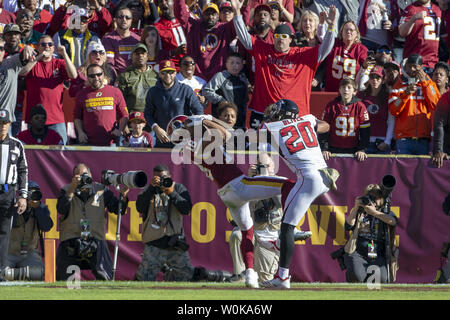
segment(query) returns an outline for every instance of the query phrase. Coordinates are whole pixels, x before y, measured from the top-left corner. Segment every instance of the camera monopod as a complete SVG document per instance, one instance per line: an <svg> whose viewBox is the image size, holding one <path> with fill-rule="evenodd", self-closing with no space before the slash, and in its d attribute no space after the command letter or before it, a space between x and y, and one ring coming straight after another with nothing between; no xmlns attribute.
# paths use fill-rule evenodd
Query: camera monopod
<svg viewBox="0 0 450 320"><path fill-rule="evenodd" d="M116 235L115 242L114 250L113 271L112 280L115 281L115 277L117 265L118 256L119 242L120 238L121 220L122 213L123 207L123 196L121 192L118 206L117 221ZM119 186L117 186L116 189L119 190Z"/></svg>

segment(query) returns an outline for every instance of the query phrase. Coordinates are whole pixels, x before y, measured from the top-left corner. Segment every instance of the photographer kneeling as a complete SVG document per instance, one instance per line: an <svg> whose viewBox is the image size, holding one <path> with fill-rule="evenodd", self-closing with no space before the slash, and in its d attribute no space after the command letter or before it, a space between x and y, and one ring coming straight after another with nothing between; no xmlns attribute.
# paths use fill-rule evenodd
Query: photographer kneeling
<svg viewBox="0 0 450 320"><path fill-rule="evenodd" d="M43 251L43 232L48 232L53 226L53 222L50 216L50 212L47 205L41 203L42 195L39 185L33 181L29 181L28 186L28 191L27 206L25 212L20 215L14 212L12 227L10 237L7 261L7 268L5 271L5 278L8 280L43 280L44 274L44 264L38 249L39 240L41 240L41 246L42 256L44 256Z"/></svg>
<svg viewBox="0 0 450 320"><path fill-rule="evenodd" d="M391 265L394 261L395 257L390 255L387 260L386 251L386 243L389 243L390 251L392 252L394 237L394 228L397 224L397 218L391 210L388 214L383 213L382 209L385 203L385 199L382 188L376 184L369 184L364 191L364 196L355 199L355 204L350 213L346 218L345 226L347 230L353 230L352 236L344 247L345 253L343 257L345 265L347 269L346 276L347 282L365 282L367 277L373 272L368 272L368 267L373 265L380 267L380 282L384 283L388 282L388 271L387 266L389 263L391 283L396 278L391 275L397 270L392 270ZM386 233L386 226L390 230Z"/></svg>
<svg viewBox="0 0 450 320"><path fill-rule="evenodd" d="M135 280L142 281L156 281L159 271L164 272L164 281L197 281L201 280L218 281L223 281L223 273L219 271L208 271L201 267L196 268L191 265L188 250L189 246L186 241L183 229L183 216L188 216L192 208L190 196L185 186L173 181L167 166L160 164L154 167L151 185L138 195L136 203L137 211L141 213L143 218L142 237L145 247L142 257L135 276Z"/></svg>
<svg viewBox="0 0 450 320"><path fill-rule="evenodd" d="M89 168L85 164L81 163L75 166L71 183L63 187L57 200L57 210L60 215L60 242L56 257L56 280L65 280L74 272L69 267L73 265L79 266L81 270L91 269L97 280L112 280L112 261L105 238L107 217L106 210L117 214L119 210L119 200L114 196L113 192L104 185L93 181ZM129 188L120 184L120 192L123 196L122 209L122 215L126 212L128 201L127 195Z"/></svg>

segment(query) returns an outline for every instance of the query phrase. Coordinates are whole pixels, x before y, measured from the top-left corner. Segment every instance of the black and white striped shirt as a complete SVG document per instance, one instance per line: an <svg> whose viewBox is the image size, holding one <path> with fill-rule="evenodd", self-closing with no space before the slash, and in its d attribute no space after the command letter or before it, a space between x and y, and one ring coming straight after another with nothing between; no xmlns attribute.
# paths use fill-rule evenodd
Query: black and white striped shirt
<svg viewBox="0 0 450 320"><path fill-rule="evenodd" d="M3 141L0 141L0 185L8 184L9 187L16 186L20 196L23 198L27 198L28 181L28 167L24 147L20 140L17 139L8 135Z"/></svg>

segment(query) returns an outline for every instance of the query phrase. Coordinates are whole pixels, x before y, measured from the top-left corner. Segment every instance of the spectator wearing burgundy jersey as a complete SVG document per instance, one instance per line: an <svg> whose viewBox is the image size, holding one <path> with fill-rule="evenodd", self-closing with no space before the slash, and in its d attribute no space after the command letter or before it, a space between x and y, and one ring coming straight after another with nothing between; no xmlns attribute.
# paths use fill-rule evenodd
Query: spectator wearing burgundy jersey
<svg viewBox="0 0 450 320"><path fill-rule="evenodd" d="M360 36L359 29L353 21L349 21L343 24L338 34L338 39L336 42L334 47L326 59L326 64L325 91L338 91L341 79L347 78L356 79L356 76L359 70L367 58L367 49L360 41Z"/></svg>
<svg viewBox="0 0 450 320"><path fill-rule="evenodd" d="M19 9L29 9L33 17L33 29L42 34L46 31L49 25L52 18L52 14L48 11L44 9L39 8L40 2L42 1L34 0L18 0Z"/></svg>
<svg viewBox="0 0 450 320"><path fill-rule="evenodd" d="M63 141L60 135L56 131L49 128L45 124L47 116L45 109L40 103L31 109L30 114L30 128L19 133L16 137L20 140L25 144L38 145L62 145Z"/></svg>
<svg viewBox="0 0 450 320"><path fill-rule="evenodd" d="M175 15L180 22L185 26L185 33L187 36L187 54L191 56L196 62L196 74L208 81L218 72L222 71L225 66L225 61L229 53L230 47L232 42L236 36L235 30L232 22L223 23L219 21L219 10L216 4L212 3L204 5L201 19L195 19L191 17L189 12L186 7L185 0L174 0L174 7Z"/></svg>
<svg viewBox="0 0 450 320"><path fill-rule="evenodd" d="M105 35L102 39L102 43L105 48L107 57L107 61L113 72L115 78L128 67L131 65L130 55L133 48L140 40L140 37L136 34L130 31L132 16L131 10L126 7L120 7L115 11L115 15L114 19L117 26L115 30Z"/></svg>
<svg viewBox="0 0 450 320"><path fill-rule="evenodd" d="M348 77L341 80L339 88L340 95L332 101L328 103L323 113L322 120L326 121L330 126L329 132L320 135L322 153L325 160L329 160L332 153L349 153L354 155L358 161L362 162L367 158L366 151L369 144L370 134L370 126L369 115L363 102L358 98L356 98L357 90L356 82Z"/></svg>
<svg viewBox="0 0 450 320"><path fill-rule="evenodd" d="M77 94L74 112L74 122L78 135L78 140L80 144L86 144L98 146L109 146L114 143L118 143L118 140L122 135L127 125L128 119L128 113L125 101L121 92L119 89L109 85L104 80L104 72L103 67L93 64L87 67L87 74L89 85Z"/></svg>
<svg viewBox="0 0 450 320"><path fill-rule="evenodd" d="M405 38L405 44L403 54L403 59L408 58L411 54L416 53L422 56L424 69L427 74L431 76L432 71L434 66L439 60L438 56L440 24L441 18L441 9L429 0L418 0L406 8L406 12L400 21L399 29L399 35Z"/></svg>
<svg viewBox="0 0 450 320"><path fill-rule="evenodd" d="M379 66L375 66L370 73L366 89L358 93L358 98L360 98L365 105L370 117L370 142L366 153L377 154L386 154L391 152L391 142L393 135L393 131L395 122L395 118L389 113L388 104L389 89L384 82L385 74L383 67Z"/></svg>

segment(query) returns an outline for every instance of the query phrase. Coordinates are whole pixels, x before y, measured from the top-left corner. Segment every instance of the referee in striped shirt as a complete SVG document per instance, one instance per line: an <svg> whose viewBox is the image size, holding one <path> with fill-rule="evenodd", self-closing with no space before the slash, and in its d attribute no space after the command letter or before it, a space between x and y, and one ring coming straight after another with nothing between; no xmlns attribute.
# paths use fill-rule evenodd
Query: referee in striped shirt
<svg viewBox="0 0 450 320"><path fill-rule="evenodd" d="M11 124L9 111L1 108L0 113L0 281L4 281L3 274L7 259L8 249L8 245L11 228L12 217L14 213L21 214L26 210L27 202L27 187L28 168L24 148L21 142L17 139L9 136L9 131ZM18 190L18 198L16 201L16 193Z"/></svg>

